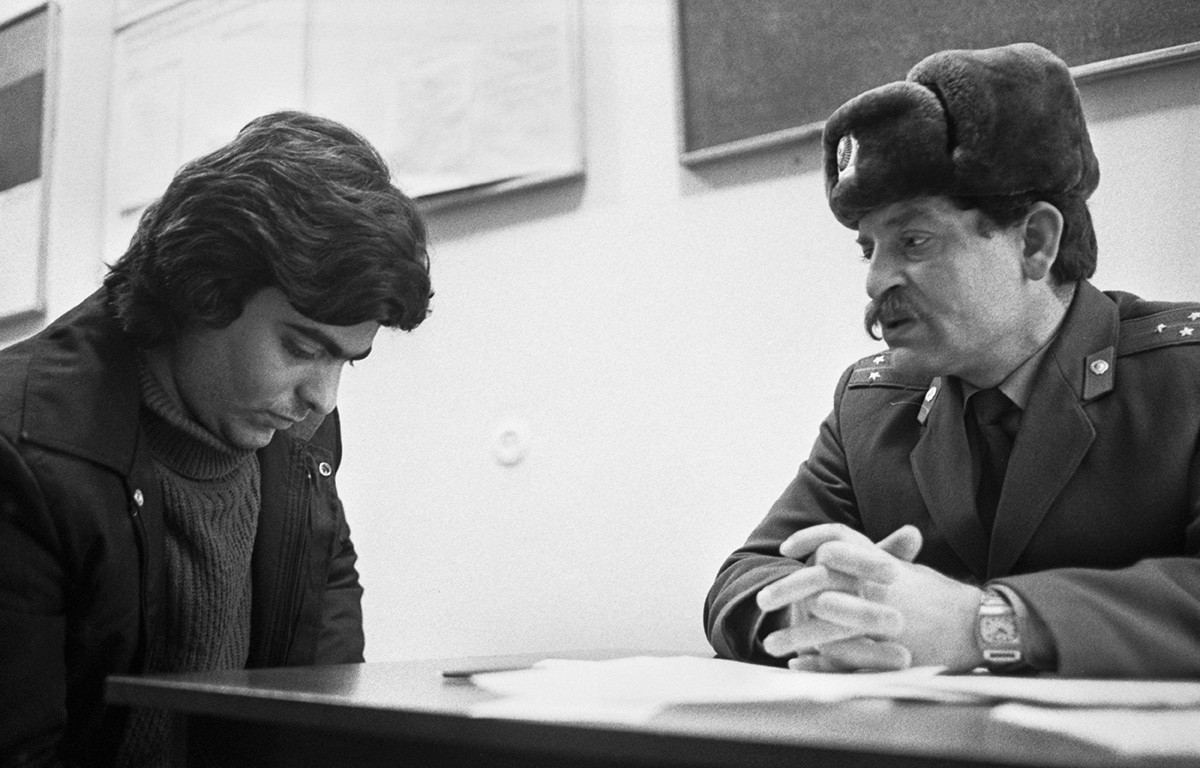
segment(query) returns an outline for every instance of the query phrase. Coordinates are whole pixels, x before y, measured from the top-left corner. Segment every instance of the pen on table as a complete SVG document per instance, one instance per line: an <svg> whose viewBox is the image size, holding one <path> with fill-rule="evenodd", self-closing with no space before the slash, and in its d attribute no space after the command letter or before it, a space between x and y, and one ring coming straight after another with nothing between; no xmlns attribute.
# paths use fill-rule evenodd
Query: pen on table
<svg viewBox="0 0 1200 768"><path fill-rule="evenodd" d="M510 663L501 662L493 664L483 664L471 666L453 667L446 668L441 670L441 677L455 679L464 679L476 674L481 674L495 672L523 670L531 668L533 664L527 661L514 661Z"/></svg>

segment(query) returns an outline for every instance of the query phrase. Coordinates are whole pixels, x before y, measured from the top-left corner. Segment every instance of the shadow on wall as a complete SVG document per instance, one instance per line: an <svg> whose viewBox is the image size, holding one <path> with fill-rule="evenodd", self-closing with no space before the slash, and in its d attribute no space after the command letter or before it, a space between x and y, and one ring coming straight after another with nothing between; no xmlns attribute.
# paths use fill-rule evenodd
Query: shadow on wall
<svg viewBox="0 0 1200 768"><path fill-rule="evenodd" d="M570 213L580 208L587 176L578 176L539 186L513 190L491 197L482 197L461 205L453 205L428 211L424 214L432 240L437 242L450 241Z"/></svg>

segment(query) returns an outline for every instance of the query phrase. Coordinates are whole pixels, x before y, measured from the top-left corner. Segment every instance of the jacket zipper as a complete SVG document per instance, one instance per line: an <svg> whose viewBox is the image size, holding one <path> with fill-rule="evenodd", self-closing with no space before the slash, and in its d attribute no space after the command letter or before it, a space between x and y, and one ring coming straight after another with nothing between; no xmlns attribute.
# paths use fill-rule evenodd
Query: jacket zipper
<svg viewBox="0 0 1200 768"><path fill-rule="evenodd" d="M143 668L149 655L152 639L149 610L151 582L150 563L151 558L149 541L141 511L144 501L144 497L139 487L131 490L127 479L126 484L128 512L132 522L140 555L139 566L139 605L140 617L139 626L140 638L137 662L139 668Z"/></svg>
<svg viewBox="0 0 1200 768"><path fill-rule="evenodd" d="M277 614L279 631L272 664L287 664L300 617L297 610L303 590L300 577L305 573L305 560L311 520L311 504L316 482L312 459L306 452L301 451L302 457L300 464L305 476L300 486L301 494L296 510L303 517L298 521L290 554L283 564L283 577L280 582L286 586L281 612Z"/></svg>

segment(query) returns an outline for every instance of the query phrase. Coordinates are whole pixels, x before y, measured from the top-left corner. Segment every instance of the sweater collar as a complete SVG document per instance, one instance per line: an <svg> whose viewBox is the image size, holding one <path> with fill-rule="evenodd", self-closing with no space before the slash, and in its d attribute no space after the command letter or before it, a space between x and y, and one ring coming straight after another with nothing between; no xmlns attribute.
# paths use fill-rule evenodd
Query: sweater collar
<svg viewBox="0 0 1200 768"><path fill-rule="evenodd" d="M215 480L226 476L255 454L253 450L238 449L225 443L192 419L175 403L143 361L139 363L139 374L143 405L143 424L149 451L156 460L175 473L194 480Z"/></svg>

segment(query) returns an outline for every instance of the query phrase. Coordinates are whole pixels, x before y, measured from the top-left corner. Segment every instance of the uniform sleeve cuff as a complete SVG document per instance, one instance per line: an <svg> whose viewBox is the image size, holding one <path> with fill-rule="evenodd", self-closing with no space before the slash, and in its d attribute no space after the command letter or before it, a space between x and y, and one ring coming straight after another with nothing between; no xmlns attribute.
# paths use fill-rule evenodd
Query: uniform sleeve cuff
<svg viewBox="0 0 1200 768"><path fill-rule="evenodd" d="M1035 611L1013 590L1006 585L988 582L987 587L1000 593L1013 607L1020 634L1023 658L1030 669L1041 672L1052 672L1057 670L1057 656L1052 636L1048 628Z"/></svg>

